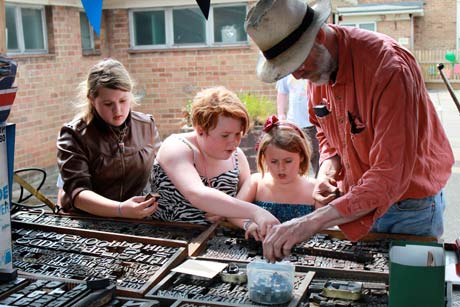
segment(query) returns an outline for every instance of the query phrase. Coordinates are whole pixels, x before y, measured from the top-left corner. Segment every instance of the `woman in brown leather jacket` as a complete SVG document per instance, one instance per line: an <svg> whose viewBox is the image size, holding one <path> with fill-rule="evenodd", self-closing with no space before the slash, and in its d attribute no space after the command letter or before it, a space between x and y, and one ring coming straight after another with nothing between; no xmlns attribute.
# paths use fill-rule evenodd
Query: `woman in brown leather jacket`
<svg viewBox="0 0 460 307"><path fill-rule="evenodd" d="M57 142L57 157L64 193L60 193L58 202L65 208L76 208L95 215L111 217L142 218L149 216L157 209L155 198L145 201L141 195L148 180L155 156L161 143L153 116L130 110L135 101L133 90L133 82L124 66L114 59L106 59L91 67L87 80L80 85L82 98L77 105L80 111L74 119L62 126Z"/></svg>

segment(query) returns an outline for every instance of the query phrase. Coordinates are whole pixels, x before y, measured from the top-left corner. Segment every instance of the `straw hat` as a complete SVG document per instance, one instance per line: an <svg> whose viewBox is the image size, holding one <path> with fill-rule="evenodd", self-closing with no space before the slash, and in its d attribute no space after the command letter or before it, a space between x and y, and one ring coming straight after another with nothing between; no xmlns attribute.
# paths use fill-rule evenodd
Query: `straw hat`
<svg viewBox="0 0 460 307"><path fill-rule="evenodd" d="M245 24L245 28L248 34L261 51L256 69L257 75L263 82L274 82L291 73L298 69L307 57L314 43L317 34L322 24L326 21L330 14L331 10L331 5L330 0L319 0L311 7L303 1L299 0L260 0L256 4L247 14Z"/></svg>

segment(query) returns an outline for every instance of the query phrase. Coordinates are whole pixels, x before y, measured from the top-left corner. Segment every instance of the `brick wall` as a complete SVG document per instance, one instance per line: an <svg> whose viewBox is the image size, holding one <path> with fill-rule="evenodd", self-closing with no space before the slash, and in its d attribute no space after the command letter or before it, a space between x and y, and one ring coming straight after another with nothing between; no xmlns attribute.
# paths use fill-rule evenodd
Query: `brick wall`
<svg viewBox="0 0 460 307"><path fill-rule="evenodd" d="M236 92L250 92L256 94L270 95L274 98L274 85L266 85L257 79L255 73L255 65L257 58L257 50L253 47L180 49L156 51L129 51L128 22L128 12L124 10L112 10L106 15L111 22L106 23L112 27L109 31L113 35L111 56L123 61L137 82L138 88L145 96L140 110L154 115L158 121L161 134L166 135L176 131L182 124L182 109L189 100L202 88L219 85L223 85Z"/></svg>
<svg viewBox="0 0 460 307"><path fill-rule="evenodd" d="M63 7L48 7L46 11L48 25L49 49L51 54L30 56L14 56L18 63L18 70L16 81L18 88L18 92L8 121L16 124L16 135L15 168L32 167L48 167L55 164L56 156L55 141L61 125L72 118L73 112L70 102L74 96L76 86L84 77L89 66L95 61L97 57L82 57L81 52L79 28L79 11L73 8Z"/></svg>
<svg viewBox="0 0 460 307"><path fill-rule="evenodd" d="M456 1L452 0L424 0L424 17L415 17L415 35L414 39L415 43L415 49L455 49L456 31Z"/></svg>
<svg viewBox="0 0 460 307"><path fill-rule="evenodd" d="M182 109L200 88L223 85L236 92L247 92L270 96L274 102L275 96L274 85L261 83L255 76L255 65L257 58L257 52L254 46L227 48L218 48L148 51L129 51L128 10L104 10L101 37L96 43L101 46L100 53L95 55L82 55L80 41L79 10L74 8L55 6L49 8L47 15L51 40L50 49L52 54L39 56L18 56L14 58L20 63L17 77L18 93L9 120L17 125L15 168L34 167L48 168L55 166L56 156L56 138L61 125L73 118L74 112L71 103L75 96L77 85L86 78L87 71L91 66L102 58L110 56L123 62L136 82L138 94L144 96L137 110L153 114L163 137L178 131L182 125Z"/></svg>
<svg viewBox="0 0 460 307"><path fill-rule="evenodd" d="M456 0L424 0L424 16L414 16L414 50L427 49L455 49L456 21ZM405 37L410 38L410 20L387 20L386 16L379 16L382 20L377 22L377 30L395 38L397 41L399 37ZM363 0L355 1L333 0L333 7L349 7L355 4L368 4L402 2L395 0Z"/></svg>

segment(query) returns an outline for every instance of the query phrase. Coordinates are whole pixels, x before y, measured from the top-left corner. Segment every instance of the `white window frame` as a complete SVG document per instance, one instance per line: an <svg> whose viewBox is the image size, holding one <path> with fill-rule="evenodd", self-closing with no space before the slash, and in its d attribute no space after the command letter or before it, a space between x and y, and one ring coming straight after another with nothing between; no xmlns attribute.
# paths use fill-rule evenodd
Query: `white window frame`
<svg viewBox="0 0 460 307"><path fill-rule="evenodd" d="M249 41L246 33L246 40L234 43L214 42L214 8L237 6L246 6L246 13L248 9L248 4L244 2L239 2L237 3L222 4L216 5L211 5L207 22L205 19L205 26L206 36L205 43L177 44L174 43L173 23L173 10L178 9L196 9L198 6L184 6L172 7L152 8L130 9L129 12L129 23L130 45L132 49L137 50L167 49L174 48L180 49L195 48L220 47L248 45ZM143 11L161 11L165 13L165 44L135 46L134 28L134 21L133 13Z"/></svg>
<svg viewBox="0 0 460 307"><path fill-rule="evenodd" d="M87 23L88 23L90 39L90 45L91 45L90 49L84 49L83 46L82 36L81 39L81 48L83 52L90 52L95 50L94 31L94 30L87 16L85 11L79 11L79 20L81 23L80 15L81 14L85 14ZM80 33L81 31L81 24L80 25ZM80 35L82 34L81 32Z"/></svg>
<svg viewBox="0 0 460 307"><path fill-rule="evenodd" d="M355 27L360 28L359 25L364 24L373 24L374 26L374 32L377 32L377 23L374 21L368 21L352 22L348 21L350 22L341 22L340 25L343 26L351 26Z"/></svg>
<svg viewBox="0 0 460 307"><path fill-rule="evenodd" d="M7 5L9 7L14 7L15 11L16 21L16 26L18 42L18 49L11 50L7 49L7 54L44 54L48 53L48 40L47 33L45 7L37 5L25 5L19 4L5 3L5 9ZM42 24L42 28L44 44L44 49L39 49L25 50L24 37L24 30L22 24L22 16L21 9L31 9L40 10L41 14Z"/></svg>

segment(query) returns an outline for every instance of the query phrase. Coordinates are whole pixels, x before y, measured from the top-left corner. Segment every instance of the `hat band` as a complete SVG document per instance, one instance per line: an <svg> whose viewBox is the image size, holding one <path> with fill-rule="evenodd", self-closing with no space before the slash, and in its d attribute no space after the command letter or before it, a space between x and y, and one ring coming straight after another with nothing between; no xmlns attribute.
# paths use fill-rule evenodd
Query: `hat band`
<svg viewBox="0 0 460 307"><path fill-rule="evenodd" d="M276 57L289 48L297 41L310 25L312 23L314 15L314 10L307 6L306 13L301 23L297 28L281 41L269 49L262 52L267 60L270 60Z"/></svg>

